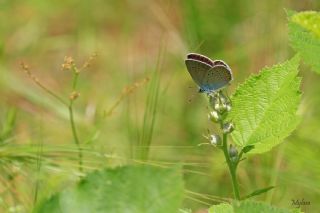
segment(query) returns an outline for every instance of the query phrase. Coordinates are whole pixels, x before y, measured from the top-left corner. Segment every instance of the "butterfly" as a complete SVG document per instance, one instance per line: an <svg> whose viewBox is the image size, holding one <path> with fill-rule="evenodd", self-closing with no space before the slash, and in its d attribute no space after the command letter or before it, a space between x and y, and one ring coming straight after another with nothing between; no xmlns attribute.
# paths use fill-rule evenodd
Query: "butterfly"
<svg viewBox="0 0 320 213"><path fill-rule="evenodd" d="M205 56L199 54L193 53L188 53L185 61L188 71L193 79L197 84L200 87L199 92L209 94L219 90L229 85L229 84L233 79L232 72L230 68L224 61L220 60L212 60Z"/></svg>

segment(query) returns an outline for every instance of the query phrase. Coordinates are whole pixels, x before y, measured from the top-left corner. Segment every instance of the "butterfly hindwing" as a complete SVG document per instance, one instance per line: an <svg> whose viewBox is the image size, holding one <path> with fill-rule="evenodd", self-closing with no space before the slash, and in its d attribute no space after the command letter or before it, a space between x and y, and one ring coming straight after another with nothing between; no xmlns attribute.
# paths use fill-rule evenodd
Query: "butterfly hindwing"
<svg viewBox="0 0 320 213"><path fill-rule="evenodd" d="M232 75L229 69L223 65L216 65L207 71L203 81L202 80L202 84L201 89L205 91L214 91L222 88L228 85L229 83L232 79Z"/></svg>

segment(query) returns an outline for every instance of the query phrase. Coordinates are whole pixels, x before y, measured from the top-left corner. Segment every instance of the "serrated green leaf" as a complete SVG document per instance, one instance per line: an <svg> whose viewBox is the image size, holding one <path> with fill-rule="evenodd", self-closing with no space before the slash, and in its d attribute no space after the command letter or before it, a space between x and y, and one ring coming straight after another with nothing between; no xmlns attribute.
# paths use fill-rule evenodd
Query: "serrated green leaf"
<svg viewBox="0 0 320 213"><path fill-rule="evenodd" d="M284 209L275 207L270 205L266 203L250 201L251 200L244 200L246 201L237 202L237 201L232 204L233 205L227 204L221 204L210 207L209 212L210 213L298 213L302 212L298 209Z"/></svg>
<svg viewBox="0 0 320 213"><path fill-rule="evenodd" d="M291 17L291 21L296 23L298 24L309 31L317 37L320 38L320 13L318 13L314 11L303 11L305 12L300 12L295 14Z"/></svg>
<svg viewBox="0 0 320 213"><path fill-rule="evenodd" d="M232 205L225 203L224 203L217 205L213 205L211 208L210 206L209 213L233 213L234 211Z"/></svg>
<svg viewBox="0 0 320 213"><path fill-rule="evenodd" d="M296 127L300 120L296 113L300 101L301 93L299 90L301 78L297 77L300 58L296 56L290 60L270 68L265 68L257 75L251 76L244 84L240 85L231 99L233 104L229 117L235 124L235 129L231 135L233 140L238 146L243 147L250 145L256 146L250 153L260 153L268 151L273 147L281 143Z"/></svg>
<svg viewBox="0 0 320 213"><path fill-rule="evenodd" d="M245 199L255 196L265 193L274 188L274 186L270 186L265 188L259 189L254 191L248 195L244 197Z"/></svg>
<svg viewBox="0 0 320 213"><path fill-rule="evenodd" d="M297 13L297 12L290 11L288 14L289 24L288 22L290 44L294 50L300 53L304 62L311 66L312 70L320 74L320 62L319 58L320 52L320 13L315 12L313 11L309 11Z"/></svg>
<svg viewBox="0 0 320 213"><path fill-rule="evenodd" d="M102 213L106 212L121 213L125 212L136 213L159 213L178 212L183 196L183 183L180 169L165 169L148 166L128 166L114 169L108 169L90 174L75 186L68 189L55 195L43 203L34 211L38 213L68 213L72 212L83 213Z"/></svg>

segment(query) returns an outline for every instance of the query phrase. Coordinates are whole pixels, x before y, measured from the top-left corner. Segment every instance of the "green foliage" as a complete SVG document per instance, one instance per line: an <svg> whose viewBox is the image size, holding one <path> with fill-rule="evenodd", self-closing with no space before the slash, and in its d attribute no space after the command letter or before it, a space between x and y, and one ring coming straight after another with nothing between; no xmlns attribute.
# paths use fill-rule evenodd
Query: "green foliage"
<svg viewBox="0 0 320 213"><path fill-rule="evenodd" d="M245 199L255 196L265 193L274 188L274 186L270 186L268 187L267 187L260 189L254 191L248 195L244 197Z"/></svg>
<svg viewBox="0 0 320 213"><path fill-rule="evenodd" d="M157 213L178 212L183 196L183 184L181 174L179 169L165 169L148 166L126 166L121 168L111 169L107 169L103 171L98 171L90 174L75 186L70 188L55 195L40 205L35 212L39 213L43 212L50 213L67 213L71 212L84 213L91 212L89 213L112 212L117 213L128 212L137 213L144 212Z"/></svg>
<svg viewBox="0 0 320 213"><path fill-rule="evenodd" d="M209 213L233 213L234 211L233 207L232 206L232 205L224 203L221 204L212 206L209 210Z"/></svg>
<svg viewBox="0 0 320 213"><path fill-rule="evenodd" d="M286 209L278 208L270 205L266 203L250 201L251 200L249 200L238 203L234 203L233 205L234 209L234 212L239 213L248 213L246 212L255 213L259 213L263 212L270 213L290 213L295 212L297 211Z"/></svg>
<svg viewBox="0 0 320 213"><path fill-rule="evenodd" d="M273 147L282 142L297 126L299 119L296 114L297 108L299 104L301 94L299 90L300 80L297 76L300 58L296 56L290 60L270 68L265 68L257 75L251 76L244 84L240 85L236 92L232 97L233 109L231 110L229 118L234 122L236 127L232 135L233 141L238 145L242 147L249 145L255 145L254 149L249 153L260 153L268 151Z"/></svg>
<svg viewBox="0 0 320 213"><path fill-rule="evenodd" d="M290 213L297 212L295 213L302 212L296 209L292 210L286 209L277 208L268 204L259 202L250 201L248 200L249 201L236 202L231 205L232 204L221 204L212 206L209 210L209 213L249 213L247 212L254 213L259 213L263 212L270 213Z"/></svg>
<svg viewBox="0 0 320 213"><path fill-rule="evenodd" d="M11 136L11 135L13 131L15 126L16 116L17 112L15 108L13 108L9 110L6 115L6 118L3 123L1 132L0 133L0 143L2 143Z"/></svg>
<svg viewBox="0 0 320 213"><path fill-rule="evenodd" d="M319 58L320 52L320 13L312 11L301 12L299 13L291 11L288 11L288 17L289 21L288 25L289 29L289 35L290 43L294 50L300 53L303 59L307 64L311 66L312 70L320 74L320 62Z"/></svg>
<svg viewBox="0 0 320 213"><path fill-rule="evenodd" d="M157 112L157 107L159 98L160 80L159 65L160 61L160 54L158 57L158 64L152 76L152 77L148 90L147 98L146 102L142 129L141 136L139 139L139 145L143 148L139 150L140 152L138 157L143 160L147 160L149 156L149 151L152 141Z"/></svg>
<svg viewBox="0 0 320 213"><path fill-rule="evenodd" d="M319 27L320 21L320 13L318 13L314 11L306 11L298 13L297 13L291 17L291 21L298 24L309 31L311 33L320 38L320 25Z"/></svg>
<svg viewBox="0 0 320 213"><path fill-rule="evenodd" d="M254 149L255 146L253 145L247 145L249 146L245 146L242 150L243 153L247 153L251 151L253 149Z"/></svg>
<svg viewBox="0 0 320 213"><path fill-rule="evenodd" d="M208 203L225 201L231 196L232 186L226 172L226 162L221 153L209 146L196 147L200 143L205 142L201 135L207 132L208 124L204 120L207 112L203 95L197 94L183 64L182 55L188 51L201 53L227 62L234 71L234 83L230 86L233 91L236 82L243 82L255 67L261 67L275 60L284 61L288 54L286 21L283 11L283 7L313 10L320 8L320 1L240 1L225 0L209 1L188 0L184 1L78 1L74 0L60 1L1 1L1 16L10 18L0 23L1 35L0 50L1 138L0 179L1 197L0 212L31 212L40 201L69 184L76 184L72 178L77 173L77 147L72 142L68 109L32 83L31 79L20 73L19 62L24 60L43 85L67 99L72 91L70 85L70 72L59 71L63 56L75 56L75 62L81 62L90 53L98 51L97 61L85 72L81 73L77 91L82 94L75 104L74 118L82 148L84 173L125 164L138 163L149 157L151 164L170 165L180 162L184 164L184 178L188 191L198 193L186 197L179 213L200 212ZM280 186L269 192L267 200L277 206L289 206L292 199L305 198L312 203L306 207L311 212L320 209L320 205L317 201L320 193L319 134L320 111L316 109L320 102L318 78L307 71L305 78L303 101L300 108L303 115L303 124L287 139L288 143L279 150L258 160L247 160L239 154L254 152L253 145L238 147L239 170L242 197L261 187L275 185ZM298 19L290 21L298 30L296 35L300 55L306 63L308 59L318 66L319 34ZM150 82L124 98L111 116L104 117L103 112L111 107L133 81L150 76ZM155 64L161 41L167 49L161 68L161 76L152 76L148 70ZM53 211L62 199L63 192L54 196L44 211ZM210 132L219 133L218 126L210 126ZM115 196L117 202L130 203L127 198L123 199ZM12 106L19 114L10 113L6 114ZM76 205L82 206L83 200ZM172 187L172 194L176 188Z"/></svg>
<svg viewBox="0 0 320 213"><path fill-rule="evenodd" d="M190 209L179 209L179 213L192 213L192 210Z"/></svg>

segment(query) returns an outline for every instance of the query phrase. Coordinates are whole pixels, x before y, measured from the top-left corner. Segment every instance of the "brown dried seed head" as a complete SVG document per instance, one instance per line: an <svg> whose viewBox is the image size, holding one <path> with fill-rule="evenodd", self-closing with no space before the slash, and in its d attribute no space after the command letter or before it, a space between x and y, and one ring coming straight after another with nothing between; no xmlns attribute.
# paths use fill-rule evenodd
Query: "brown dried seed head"
<svg viewBox="0 0 320 213"><path fill-rule="evenodd" d="M93 53L95 54L92 54L84 64L82 68L87 68L91 66L93 59L94 61L97 56L97 53Z"/></svg>
<svg viewBox="0 0 320 213"><path fill-rule="evenodd" d="M69 99L71 100L73 100L77 99L80 95L80 93L76 91L74 91L70 94Z"/></svg>
<svg viewBox="0 0 320 213"><path fill-rule="evenodd" d="M73 68L74 64L74 60L73 58L69 56L65 56L64 59L64 63L62 65L62 70L71 70Z"/></svg>
<svg viewBox="0 0 320 213"><path fill-rule="evenodd" d="M29 69L29 66L23 62L20 63L22 69L26 71L30 70Z"/></svg>

